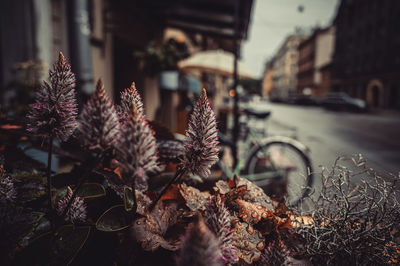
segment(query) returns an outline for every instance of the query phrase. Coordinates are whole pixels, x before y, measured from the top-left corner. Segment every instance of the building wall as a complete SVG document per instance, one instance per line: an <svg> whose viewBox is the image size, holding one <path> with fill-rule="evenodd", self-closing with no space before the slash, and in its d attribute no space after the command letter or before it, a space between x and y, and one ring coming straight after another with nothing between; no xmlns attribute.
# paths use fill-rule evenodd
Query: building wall
<svg viewBox="0 0 400 266"><path fill-rule="evenodd" d="M400 1L385 0L377 1L349 0L343 0L340 6L335 20L336 32L335 49L333 67L333 78L334 88L339 91L345 91L353 96L367 100L371 106L379 108L400 108L400 102L398 98L400 86Z"/></svg>
<svg viewBox="0 0 400 266"><path fill-rule="evenodd" d="M274 85L274 69L271 67L266 70L266 71L263 78L262 92L262 96L264 97L268 97L271 95Z"/></svg>
<svg viewBox="0 0 400 266"><path fill-rule="evenodd" d="M314 82L316 85L316 89L314 95L321 98L328 92L332 90L331 81L331 65L334 51L335 39L335 26L331 26L324 30L323 30L317 34L316 39L315 48L316 46L315 55L315 63Z"/></svg>
<svg viewBox="0 0 400 266"><path fill-rule="evenodd" d="M13 1L0 1L0 94L1 100L0 104L7 100L5 89L13 81L14 77L12 70L13 67L16 63L35 59L35 41L36 39L33 33L34 18L33 5L32 1L18 0Z"/></svg>
<svg viewBox="0 0 400 266"><path fill-rule="evenodd" d="M325 30L324 30L317 34L316 39L315 48L316 46L315 57L315 69L319 69L331 63L334 51L335 32L335 28L334 26L330 26L330 27ZM319 84L319 82L318 78L314 81Z"/></svg>
<svg viewBox="0 0 400 266"><path fill-rule="evenodd" d="M331 64L334 48L335 31L333 25L325 29L316 29L310 37L302 42L299 47L299 57L298 88L298 92L302 93L305 88L310 88L313 96L319 97L323 97L327 92L331 90L330 78Z"/></svg>
<svg viewBox="0 0 400 266"><path fill-rule="evenodd" d="M277 97L284 100L288 98L290 93L297 91L297 83L298 61L298 47L300 43L305 37L301 35L290 35L285 41L277 53L274 65L275 72L274 73L274 88L271 94L273 97Z"/></svg>
<svg viewBox="0 0 400 266"><path fill-rule="evenodd" d="M315 32L311 37L305 40L300 44L298 49L299 51L298 69L299 67L297 78L298 78L297 89L298 93L302 93L305 88L308 88L314 90L315 88L314 78L315 50Z"/></svg>
<svg viewBox="0 0 400 266"><path fill-rule="evenodd" d="M103 80L105 88L111 98L119 97L119 95L114 95L114 75L113 68L114 70L113 53L113 37L112 33L105 31L104 18L104 4L103 0L93 0L91 6L92 10L91 10L93 18L91 22L91 33L92 45L91 50L93 70L93 74L95 81L101 77Z"/></svg>
<svg viewBox="0 0 400 266"><path fill-rule="evenodd" d="M51 18L52 38L51 42L52 46L52 61L54 62L58 57L59 52L63 52L64 56L69 57L68 36L67 13L66 1L60 0L51 0Z"/></svg>

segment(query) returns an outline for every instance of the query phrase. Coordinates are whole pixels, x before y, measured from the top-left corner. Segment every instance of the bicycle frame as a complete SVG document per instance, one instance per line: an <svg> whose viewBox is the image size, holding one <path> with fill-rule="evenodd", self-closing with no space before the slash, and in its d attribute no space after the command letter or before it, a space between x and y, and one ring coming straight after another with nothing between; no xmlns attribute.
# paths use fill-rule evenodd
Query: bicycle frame
<svg viewBox="0 0 400 266"><path fill-rule="evenodd" d="M269 143L280 142L287 143L293 146L305 154L309 154L309 151L305 145L298 141L294 139L288 137L282 136L277 136L267 137L259 140L254 132L249 127L249 132L246 138L244 143L244 147L251 147L250 149L246 149L245 148L246 152L240 154L237 166L233 170L222 162L223 161L218 161L218 165L229 179L233 178L235 175L239 175L241 170L245 167L246 158L261 146L266 145ZM274 165L271 159L271 164L273 165L274 171L269 172L265 173L261 173L248 175L240 175L240 176L249 180L254 181L265 179L272 179L281 176L285 175L286 171Z"/></svg>

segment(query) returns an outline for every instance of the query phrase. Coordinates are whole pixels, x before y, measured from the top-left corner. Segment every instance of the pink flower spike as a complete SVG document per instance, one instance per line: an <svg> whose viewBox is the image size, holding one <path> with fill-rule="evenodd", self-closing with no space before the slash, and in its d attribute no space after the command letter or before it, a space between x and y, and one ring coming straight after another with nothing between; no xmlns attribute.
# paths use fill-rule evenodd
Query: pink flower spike
<svg viewBox="0 0 400 266"><path fill-rule="evenodd" d="M145 115L144 112L143 103L141 97L136 88L134 83L133 81L130 87L130 88L124 90L121 94L121 108L123 112L127 114L131 112L132 103L135 103L137 111L143 116Z"/></svg>
<svg viewBox="0 0 400 266"><path fill-rule="evenodd" d="M0 166L0 203L5 203L14 202L16 198L17 194L17 192L15 188L13 180L10 176L6 176L6 173L3 167L4 166Z"/></svg>
<svg viewBox="0 0 400 266"><path fill-rule="evenodd" d="M121 128L121 135L117 150L117 159L123 172L126 173L127 180L123 180L125 185L132 186L137 178L141 188L146 188L146 173L152 172L156 172L160 170L157 160L157 150L156 141L151 129L147 123L143 115L136 110L136 105L133 101L132 103L130 112Z"/></svg>
<svg viewBox="0 0 400 266"><path fill-rule="evenodd" d="M86 204L84 203L84 199L77 196L73 199L73 200L69 208L66 213L65 217L65 221L70 222L74 224L76 222L83 222L86 220L87 214ZM68 185L67 190L67 194L65 197L58 201L56 210L58 215L62 215L64 211L72 197L73 193L71 188Z"/></svg>
<svg viewBox="0 0 400 266"><path fill-rule="evenodd" d="M97 83L95 91L87 103L82 111L79 129L83 139L85 146L92 150L97 149L102 151L114 146L118 141L120 125L115 108L111 100L108 96L104 88L102 79L99 79Z"/></svg>
<svg viewBox="0 0 400 266"><path fill-rule="evenodd" d="M44 81L36 93L36 98L35 103L30 105L31 110L27 116L29 120L27 127L28 131L39 135L45 138L51 135L58 138L62 141L66 141L73 133L76 127L77 127L76 118L78 111L75 94L75 76L71 71L71 67L67 62L62 53L60 51L58 60L49 71L49 79L50 83Z"/></svg>
<svg viewBox="0 0 400 266"><path fill-rule="evenodd" d="M202 94L195 106L189 121L188 129L186 132L186 138L184 142L185 150L185 155L183 161L183 168L190 173L198 175L206 179L210 174L210 167L218 161L219 144L218 139L218 133L216 123L216 118L208 100L205 89L203 89Z"/></svg>
<svg viewBox="0 0 400 266"><path fill-rule="evenodd" d="M211 266L216 266L223 265L220 260L221 252L217 238L214 235L208 228L201 217L200 217L198 221L194 223L190 224L182 243L179 257L177 260L177 265L180 266L192 265Z"/></svg>

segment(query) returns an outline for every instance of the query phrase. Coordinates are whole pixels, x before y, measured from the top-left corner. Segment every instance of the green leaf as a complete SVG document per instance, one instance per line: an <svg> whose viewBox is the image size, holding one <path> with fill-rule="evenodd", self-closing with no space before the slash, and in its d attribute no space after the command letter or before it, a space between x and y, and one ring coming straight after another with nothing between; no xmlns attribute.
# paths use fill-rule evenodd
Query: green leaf
<svg viewBox="0 0 400 266"><path fill-rule="evenodd" d="M17 191L18 202L25 203L35 200L46 194L45 189L45 184L47 183L46 179L42 176L37 174L29 173L17 173L12 175L13 180L14 180Z"/></svg>
<svg viewBox="0 0 400 266"><path fill-rule="evenodd" d="M90 226L84 226L76 227L72 225L65 225L59 229L56 233L48 232L39 236L28 246L16 255L15 265L61 265L70 264L84 245L88 238L91 230Z"/></svg>
<svg viewBox="0 0 400 266"><path fill-rule="evenodd" d="M36 181L40 183L46 184L47 182L46 178L44 176L37 174L33 173L19 172L14 174L13 173L12 178L17 182Z"/></svg>
<svg viewBox="0 0 400 266"><path fill-rule="evenodd" d="M86 199L97 198L105 196L106 194L105 188L100 184L98 183L84 183L80 188L77 193L78 196Z"/></svg>
<svg viewBox="0 0 400 266"><path fill-rule="evenodd" d="M124 186L124 192L123 196L124 202L124 207L126 211L131 211L133 209L134 203L134 198L133 191L131 187Z"/></svg>
<svg viewBox="0 0 400 266"><path fill-rule="evenodd" d="M82 185L77 193L77 197L78 196L85 199L91 199L103 197L107 194L106 193L105 189L101 184L97 183L84 183ZM56 203L61 199L67 195L67 187L66 187L59 189L55 194L55 201Z"/></svg>
<svg viewBox="0 0 400 266"><path fill-rule="evenodd" d="M96 228L100 231L109 232L113 232L123 230L129 227L131 224L132 219L130 213L126 212L125 209L124 205L120 204L122 205L116 205L110 208L103 213L97 221L96 224Z"/></svg>

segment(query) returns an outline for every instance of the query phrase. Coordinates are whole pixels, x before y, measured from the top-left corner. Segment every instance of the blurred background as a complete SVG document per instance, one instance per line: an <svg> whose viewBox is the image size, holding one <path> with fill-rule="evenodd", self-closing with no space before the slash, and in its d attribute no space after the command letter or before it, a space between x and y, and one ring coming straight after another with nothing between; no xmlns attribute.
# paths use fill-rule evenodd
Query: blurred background
<svg viewBox="0 0 400 266"><path fill-rule="evenodd" d="M95 81L102 76L107 91L118 104L120 92L134 81L143 98L147 119L160 121L174 132L185 133L189 113L202 87L206 88L218 118L220 131L239 139L238 117L239 112L236 106L261 111L273 111L266 124L269 135L283 135L296 138L310 149L314 167L318 172L318 165L330 167L337 157L362 153L372 167L380 171L399 174L400 164L400 0L163 0L15 0L0 2L0 98L2 111L12 115L25 115L27 104L34 101L34 90L48 75L48 69L61 50L68 59L77 78L77 88L81 105L93 91Z"/></svg>

